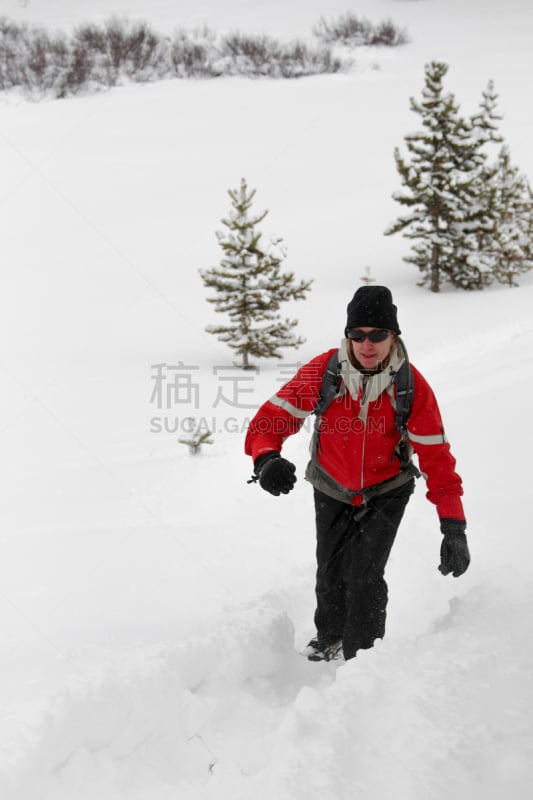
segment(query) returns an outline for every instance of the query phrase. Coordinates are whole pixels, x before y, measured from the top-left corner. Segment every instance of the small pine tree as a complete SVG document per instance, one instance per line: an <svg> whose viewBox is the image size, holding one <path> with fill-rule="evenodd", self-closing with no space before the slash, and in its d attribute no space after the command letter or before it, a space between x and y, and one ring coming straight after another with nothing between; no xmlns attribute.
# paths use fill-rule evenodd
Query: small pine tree
<svg viewBox="0 0 533 800"><path fill-rule="evenodd" d="M483 145L490 142L498 143L502 143L503 138L498 132L498 124L502 119L501 115L496 113L496 108L498 96L495 91L494 82L490 80L486 89L482 94L482 100L480 104L480 111L472 117L472 124L478 144Z"/></svg>
<svg viewBox="0 0 533 800"><path fill-rule="evenodd" d="M461 240L458 244L458 267L453 277L452 283L459 288L482 288L490 284L493 279L492 241L497 215L494 179L499 165L488 163L485 146L503 142L497 126L502 117L496 113L497 97L493 81L489 81L487 88L482 94L482 99L478 112L471 117L470 124L476 155L477 175L473 184L474 190L469 198L470 204L467 211L468 223L463 225ZM478 280L470 280L473 272Z"/></svg>
<svg viewBox="0 0 533 800"><path fill-rule="evenodd" d="M411 109L421 117L423 130L404 137L412 160L405 159L397 148L394 153L397 169L407 190L393 195L399 203L411 209L409 214L400 218L386 230L386 236L399 232L416 242L411 253L405 260L416 265L423 274L422 284L429 283L432 291L439 292L443 279L451 279L457 264L456 240L458 227L465 224L466 218L467 199L472 189L478 161L469 123L459 116L459 108L452 93L444 93L443 80L449 66L441 62L432 62L425 68L425 84L420 102L410 98Z"/></svg>
<svg viewBox="0 0 533 800"><path fill-rule="evenodd" d="M426 66L424 86L421 103L411 98L411 108L422 117L423 131L404 137L412 159L406 160L396 148L395 161L406 191L393 194L396 200L411 209L411 213L400 218L385 231L386 235L399 232L415 241L411 254L404 259L415 264L423 272L422 284L429 282L432 291L439 291L443 280L463 289L481 289L495 280L516 286L516 276L533 267L533 199L528 181L511 163L508 149L503 146L495 163L489 163L486 147L504 141L498 132L497 95L490 80L477 112L468 120L461 117L453 95L444 92L442 82L449 66L438 61Z"/></svg>
<svg viewBox="0 0 533 800"><path fill-rule="evenodd" d="M360 277L360 279L364 284L368 285L373 282L375 282L376 279L371 276L371 270L370 266L366 266L365 269L365 275Z"/></svg>
<svg viewBox="0 0 533 800"><path fill-rule="evenodd" d="M458 164L462 189L462 219L453 229L455 249L453 270L448 276L449 281L456 287L468 290L484 288L492 282L492 262L489 252L491 248L490 240L494 226L493 188L492 183L497 169L496 165L488 163L487 145L501 142L502 138L498 132L498 123L502 118L496 113L497 97L493 82L489 81L487 88L482 94L482 100L477 113L463 123L466 136L462 141L462 163Z"/></svg>
<svg viewBox="0 0 533 800"><path fill-rule="evenodd" d="M516 287L516 277L533 267L531 233L533 229L533 209L530 185L524 175L520 174L518 168L511 165L509 149L503 145L495 162L482 164L477 183L477 193L472 199L473 209L471 215L476 224L465 240L468 244L470 264L475 262L481 266L484 286L495 280ZM502 118L496 112L497 97L493 82L489 81L477 114L472 117L472 127L479 146L503 143L503 137L498 133L497 124Z"/></svg>
<svg viewBox="0 0 533 800"><path fill-rule="evenodd" d="M202 433L193 435L188 439L178 439L178 442L188 446L191 455L196 455L200 453L202 445L207 444L213 444L210 431L206 431Z"/></svg>
<svg viewBox="0 0 533 800"><path fill-rule="evenodd" d="M200 272L204 284L215 291L215 296L208 298L208 302L213 303L217 312L229 315L229 323L225 325L210 325L205 329L216 336L242 357L242 368L247 369L253 368L249 361L250 357L265 358L281 358L280 347L298 347L305 340L294 335L293 329L297 324L296 320L282 319L279 313L280 305L286 301L304 299L313 281L294 282L294 273L281 271L285 255L280 238L273 239L264 246L262 242L262 234L257 227L264 219L269 211L255 215L250 212L256 190L249 191L246 182L243 178L239 188L228 192L231 199L232 209L228 217L222 220L226 230L216 234L224 255L219 266Z"/></svg>
<svg viewBox="0 0 533 800"><path fill-rule="evenodd" d="M181 438L177 439L178 443L189 446L190 455L198 455L201 451L202 446L206 443L210 445L214 443L212 439L212 432L208 429L202 430L202 426L200 423L187 439ZM188 418L189 421L194 422L193 418Z"/></svg>
<svg viewBox="0 0 533 800"><path fill-rule="evenodd" d="M497 215L493 182L497 167L488 165L485 145L502 141L497 131L496 96L493 83L489 82L477 114L469 119L463 118L453 95L443 91L443 79L449 67L440 61L426 65L424 86L421 103L411 98L411 109L421 116L423 131L404 137L412 159L404 159L397 148L395 155L397 168L407 192L394 193L395 200L413 209L409 216L401 217L385 231L386 235L402 231L405 237L416 240L411 253L405 260L416 265L423 274L422 284L429 282L432 291L438 292L444 280L462 289L481 289L492 281L491 239Z"/></svg>
<svg viewBox="0 0 533 800"><path fill-rule="evenodd" d="M495 211L494 227L491 238L492 246L491 250L493 274L497 281L513 286L517 286L516 277L533 268L533 196L529 183L524 175L520 173L517 167L512 165L508 147L504 146L500 151L495 175L492 182L493 192L492 198Z"/></svg>

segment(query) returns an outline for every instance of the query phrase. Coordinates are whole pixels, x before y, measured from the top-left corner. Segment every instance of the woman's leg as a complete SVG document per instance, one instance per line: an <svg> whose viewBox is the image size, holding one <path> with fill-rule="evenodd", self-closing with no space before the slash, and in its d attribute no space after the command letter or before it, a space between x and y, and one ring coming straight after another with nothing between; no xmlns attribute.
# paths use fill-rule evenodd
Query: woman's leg
<svg viewBox="0 0 533 800"><path fill-rule="evenodd" d="M367 512L352 527L352 533L345 551L343 562L344 571L343 576L346 589L345 598L345 624L342 636L345 659L354 657L358 649L365 649L373 646L375 639L383 637L385 632L386 612L388 597L388 590L384 575L385 569L405 508L414 489L414 483L409 483L397 490L375 498L367 505Z"/></svg>

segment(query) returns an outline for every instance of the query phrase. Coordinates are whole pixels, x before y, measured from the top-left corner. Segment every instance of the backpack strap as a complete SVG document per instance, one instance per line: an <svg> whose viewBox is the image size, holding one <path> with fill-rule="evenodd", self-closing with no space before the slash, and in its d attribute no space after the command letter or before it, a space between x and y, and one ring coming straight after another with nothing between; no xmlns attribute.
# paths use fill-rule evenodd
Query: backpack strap
<svg viewBox="0 0 533 800"><path fill-rule="evenodd" d="M400 441L395 449L398 455L402 469L408 467L413 470L416 477L420 477L420 473L411 461L412 449L409 441L407 425L411 412L414 393L414 382L413 373L408 360L407 354L404 348L404 353L405 359L394 376L395 390L395 401L396 405L395 416L395 425L400 435Z"/></svg>
<svg viewBox="0 0 533 800"><path fill-rule="evenodd" d="M411 412L414 390L413 374L407 359L403 361L395 375L394 380L396 388L395 397L396 404L395 423L397 429L403 437L407 437L407 423Z"/></svg>
<svg viewBox="0 0 533 800"><path fill-rule="evenodd" d="M315 416L313 435L310 448L312 460L317 462L317 454L319 446L321 423L321 418L327 409L338 395L341 381L338 351L335 351L329 359L322 377L322 381L320 389L319 398L312 412Z"/></svg>
<svg viewBox="0 0 533 800"><path fill-rule="evenodd" d="M341 381L338 351L335 351L330 358L326 366L325 372L323 374L319 398L313 412L318 418L326 411L338 394Z"/></svg>

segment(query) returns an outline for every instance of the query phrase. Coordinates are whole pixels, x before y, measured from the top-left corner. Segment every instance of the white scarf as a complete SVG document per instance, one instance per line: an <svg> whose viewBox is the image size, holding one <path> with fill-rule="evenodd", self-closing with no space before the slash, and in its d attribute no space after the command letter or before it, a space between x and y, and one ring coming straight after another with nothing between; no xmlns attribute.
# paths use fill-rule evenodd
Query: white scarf
<svg viewBox="0 0 533 800"><path fill-rule="evenodd" d="M339 351L340 374L344 384L344 391L348 391L354 400L359 400L361 404L359 418L362 422L366 423L369 402L375 402L385 390L390 396L394 408L395 406L393 387L395 374L405 359L405 349L400 339L392 349L387 366L378 372L365 374L361 372L350 362L348 354L349 340L345 338L342 342Z"/></svg>

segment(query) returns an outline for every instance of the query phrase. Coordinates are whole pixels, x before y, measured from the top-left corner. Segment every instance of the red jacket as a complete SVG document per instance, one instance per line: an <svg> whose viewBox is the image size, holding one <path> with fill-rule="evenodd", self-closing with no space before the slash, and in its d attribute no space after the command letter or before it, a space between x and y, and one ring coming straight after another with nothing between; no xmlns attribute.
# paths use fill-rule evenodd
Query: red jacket
<svg viewBox="0 0 533 800"><path fill-rule="evenodd" d="M322 468L338 483L350 490L358 491L398 475L400 463L394 452L400 438L395 426L394 411L390 394L394 391L392 382L387 375L380 386L373 388L374 399L365 398L364 386L359 386L357 397L351 396L358 390L347 391L330 405L322 417L318 460ZM446 439L437 401L428 383L411 364L414 380L414 398L408 424L409 439L418 458L419 466L427 482L427 498L435 504L440 518L465 519L461 499L463 493L461 479L455 471L455 462ZM336 350L332 349L318 356L302 367L293 378L259 409L248 427L244 450L254 459L269 451L281 452L284 439L300 430L305 419L314 409L319 397L323 374L330 357ZM348 366L358 381L362 377L355 368ZM353 501L356 506L361 503L361 496L356 496Z"/></svg>

